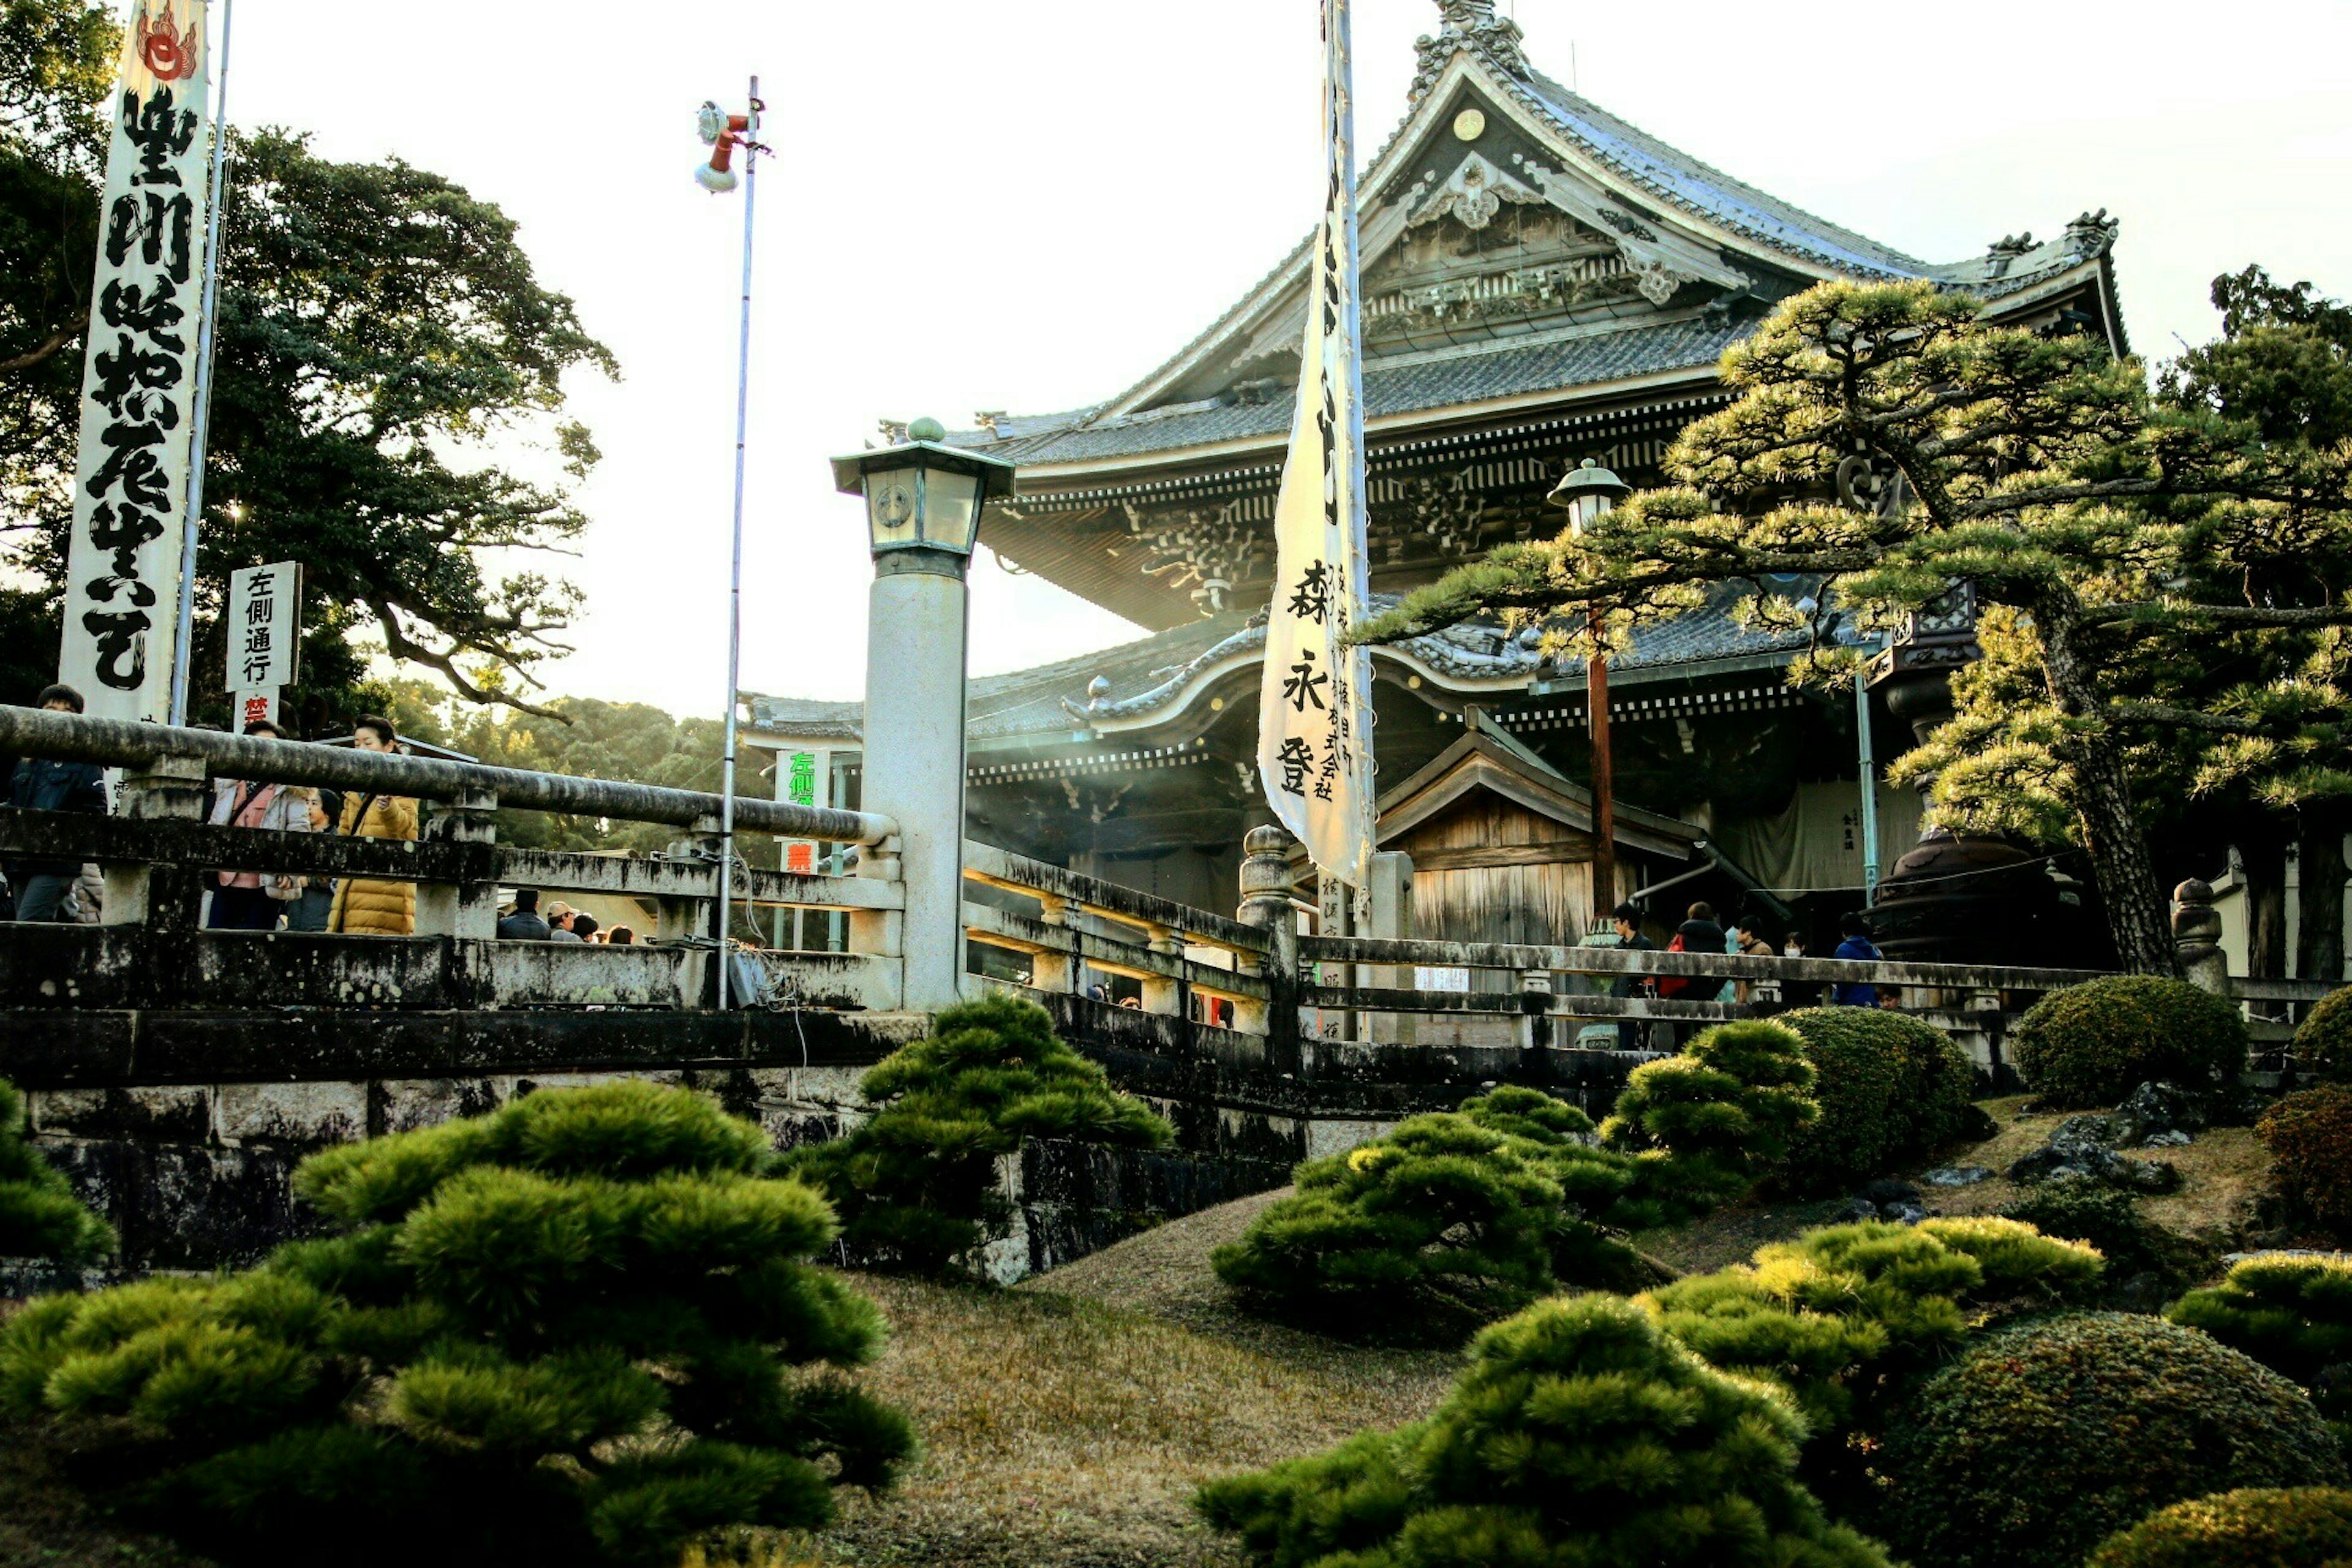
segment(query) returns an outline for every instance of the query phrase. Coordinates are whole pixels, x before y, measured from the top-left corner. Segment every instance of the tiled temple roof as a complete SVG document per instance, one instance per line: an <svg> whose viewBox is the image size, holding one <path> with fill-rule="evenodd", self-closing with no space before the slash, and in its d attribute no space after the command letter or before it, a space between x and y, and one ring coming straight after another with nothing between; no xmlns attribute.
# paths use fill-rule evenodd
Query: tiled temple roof
<svg viewBox="0 0 2352 1568"><path fill-rule="evenodd" d="M1997 300L2105 255L2116 227L2104 214L2084 216L2053 242L2006 241L1968 260L1934 265L1807 212L1712 167L1610 112L1527 65L1515 25L1474 4L1423 46L1413 108L1373 163L1375 169L1423 119L1425 96L1457 53L1479 61L1483 87L1509 97L1584 156L1645 196L1817 276L1822 270L1863 280L1923 279ZM1499 397L1595 385L1649 374L1708 367L1752 329L1760 313L1589 323L1546 334L1366 358L1366 411L1371 418L1424 412ZM1107 403L1056 415L996 417L992 427L958 433L948 439L1028 466L1099 461L1276 435L1288 428L1295 395L1276 388L1139 409L1128 406L1161 372ZM1168 363L1180 364L1235 324L1287 274L1303 269L1308 244L1303 241L1270 273Z"/></svg>

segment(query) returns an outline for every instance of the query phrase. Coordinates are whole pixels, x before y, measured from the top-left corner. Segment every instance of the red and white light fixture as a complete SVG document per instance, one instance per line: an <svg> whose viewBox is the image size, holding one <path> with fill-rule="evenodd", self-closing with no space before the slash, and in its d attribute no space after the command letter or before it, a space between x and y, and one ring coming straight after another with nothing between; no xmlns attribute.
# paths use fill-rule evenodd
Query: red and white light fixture
<svg viewBox="0 0 2352 1568"><path fill-rule="evenodd" d="M706 101L698 113L698 128L702 141L713 149L709 161L696 169L695 178L705 189L715 194L734 190L739 180L731 166L734 153L739 147L751 153L761 150L756 141L762 104L754 98L746 114L729 114L714 101Z"/></svg>

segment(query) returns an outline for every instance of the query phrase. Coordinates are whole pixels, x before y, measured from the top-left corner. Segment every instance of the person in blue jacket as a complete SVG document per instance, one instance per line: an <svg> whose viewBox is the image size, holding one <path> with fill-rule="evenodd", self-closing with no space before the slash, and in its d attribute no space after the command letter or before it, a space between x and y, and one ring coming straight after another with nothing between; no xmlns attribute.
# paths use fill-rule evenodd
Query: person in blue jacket
<svg viewBox="0 0 2352 1568"><path fill-rule="evenodd" d="M100 769L95 764L29 757L18 762L11 782L10 804L17 809L106 815L107 805ZM16 895L15 919L21 921L58 922L66 919L63 900L81 870L78 862L29 860L16 862L9 868ZM81 713L85 700L75 689L60 684L48 686L40 694L39 704L44 710Z"/></svg>
<svg viewBox="0 0 2352 1568"><path fill-rule="evenodd" d="M1838 960L1879 961L1884 956L1870 939L1870 930L1866 918L1859 911L1844 914L1840 922L1841 942L1833 955ZM1832 989L1832 1005L1876 1008L1879 1000L1877 986L1868 983L1839 983Z"/></svg>

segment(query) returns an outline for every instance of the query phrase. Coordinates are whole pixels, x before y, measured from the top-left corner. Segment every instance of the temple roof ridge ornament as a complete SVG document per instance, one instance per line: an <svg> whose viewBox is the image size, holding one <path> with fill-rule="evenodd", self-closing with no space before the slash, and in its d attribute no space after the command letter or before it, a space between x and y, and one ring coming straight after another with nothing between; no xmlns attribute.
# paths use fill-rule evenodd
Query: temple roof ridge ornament
<svg viewBox="0 0 2352 1568"><path fill-rule="evenodd" d="M1418 104L1434 87L1454 55L1466 49L1503 75L1525 80L1532 72L1525 54L1521 29L1514 20L1496 16L1493 0L1440 0L1441 29L1435 36L1423 36L1416 40L1419 68L1410 90L1411 102Z"/></svg>

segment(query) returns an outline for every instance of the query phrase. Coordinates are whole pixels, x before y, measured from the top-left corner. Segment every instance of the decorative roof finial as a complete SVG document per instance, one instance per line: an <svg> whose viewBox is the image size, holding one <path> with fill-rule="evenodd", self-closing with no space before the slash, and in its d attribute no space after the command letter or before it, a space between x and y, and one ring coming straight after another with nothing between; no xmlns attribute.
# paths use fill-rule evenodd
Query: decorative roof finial
<svg viewBox="0 0 2352 1568"><path fill-rule="evenodd" d="M1496 16L1493 0L1439 0L1442 28L1434 37L1425 36L1417 40L1419 68L1409 96L1416 104L1431 91L1454 54L1466 49L1504 76L1524 79L1531 73L1522 48L1522 34L1515 21Z"/></svg>

